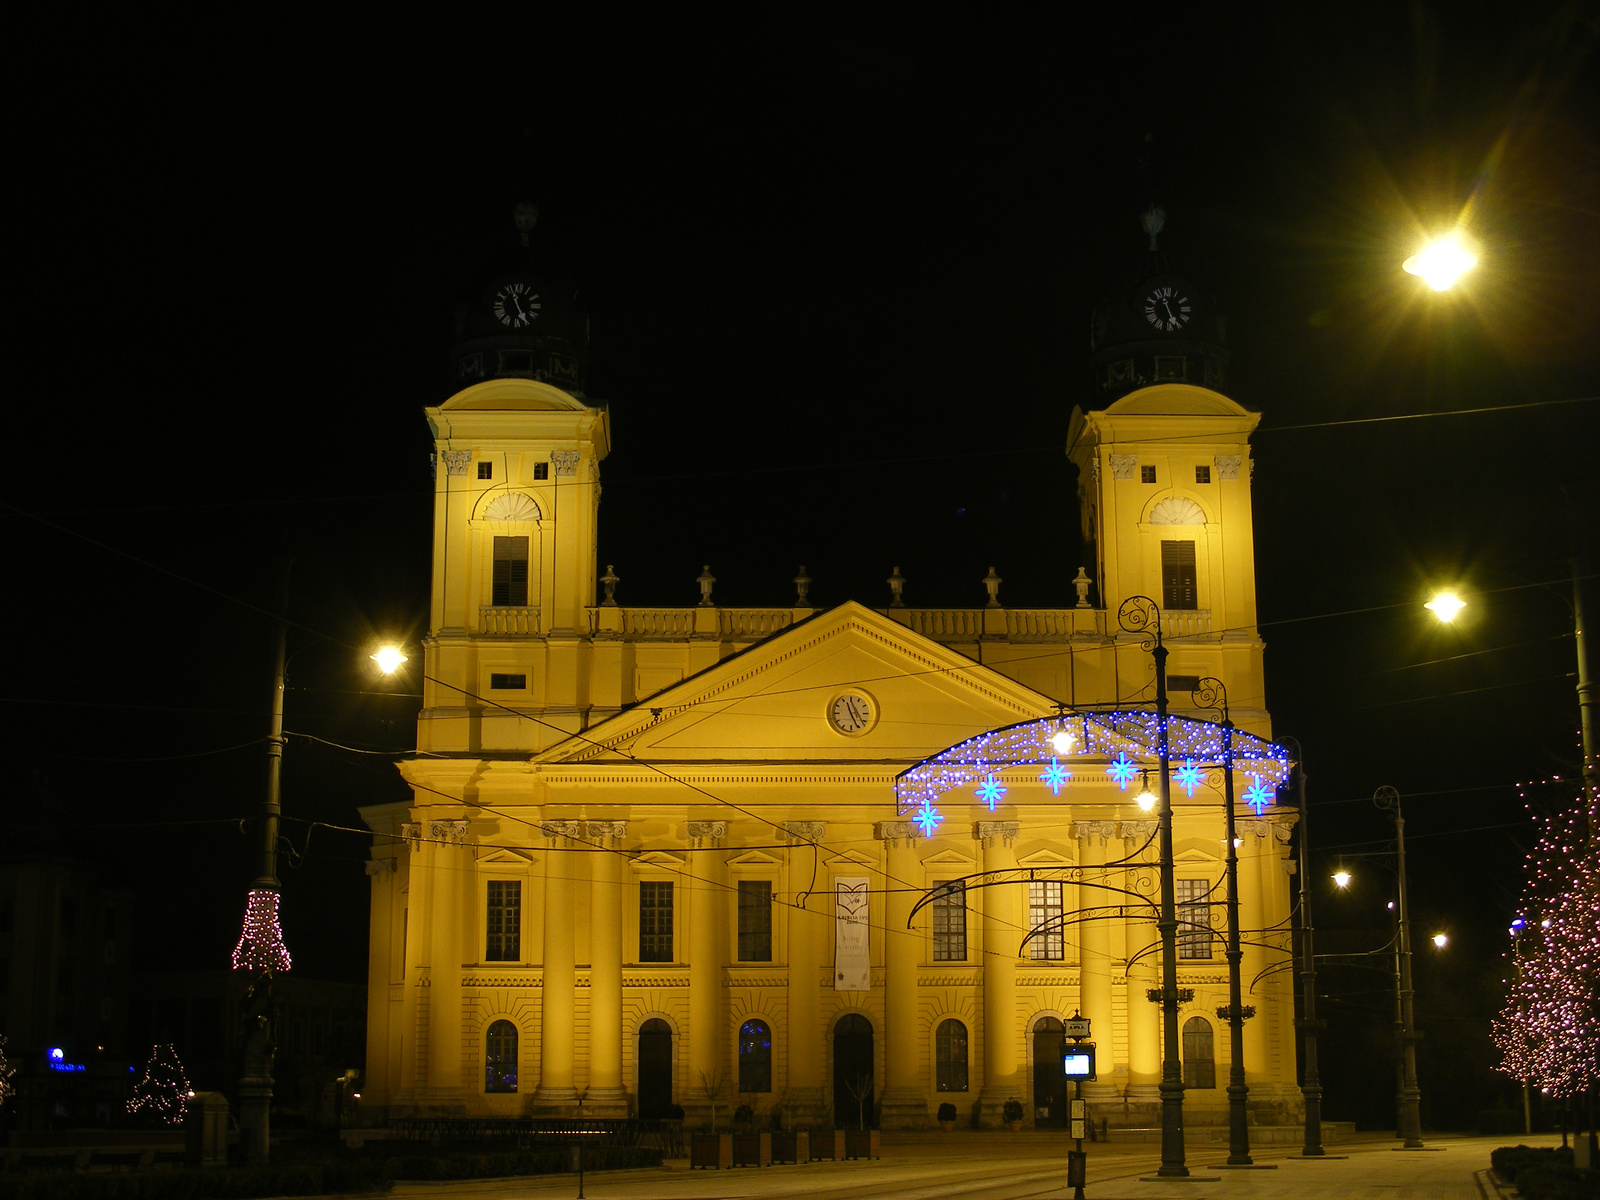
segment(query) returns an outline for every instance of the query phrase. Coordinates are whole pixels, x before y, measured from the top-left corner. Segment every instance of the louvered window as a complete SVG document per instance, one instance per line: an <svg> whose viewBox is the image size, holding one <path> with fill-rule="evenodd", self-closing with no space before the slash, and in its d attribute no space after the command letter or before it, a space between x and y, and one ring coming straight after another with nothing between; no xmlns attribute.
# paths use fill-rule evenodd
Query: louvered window
<svg viewBox="0 0 1600 1200"><path fill-rule="evenodd" d="M1198 597L1195 543L1191 541L1163 540L1161 544L1163 594L1163 608L1170 610L1194 610L1198 608Z"/></svg>
<svg viewBox="0 0 1600 1200"><path fill-rule="evenodd" d="M493 540L493 569L492 606L525 607L528 602L528 574L529 554L527 537L495 536Z"/></svg>

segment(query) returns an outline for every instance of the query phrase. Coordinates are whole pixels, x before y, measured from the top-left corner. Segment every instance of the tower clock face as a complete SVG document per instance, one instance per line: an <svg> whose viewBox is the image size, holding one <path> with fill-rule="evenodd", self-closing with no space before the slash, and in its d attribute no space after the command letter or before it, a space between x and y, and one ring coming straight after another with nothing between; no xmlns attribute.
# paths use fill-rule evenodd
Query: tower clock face
<svg viewBox="0 0 1600 1200"><path fill-rule="evenodd" d="M828 712L829 721L838 732L850 735L860 734L866 731L873 719L872 707L866 698L858 693L850 692L837 697L830 705Z"/></svg>
<svg viewBox="0 0 1600 1200"><path fill-rule="evenodd" d="M1174 286L1162 285L1151 289L1144 298L1143 309L1145 317L1155 329L1164 332L1174 332L1184 327L1190 320L1191 308L1190 299Z"/></svg>
<svg viewBox="0 0 1600 1200"><path fill-rule="evenodd" d="M492 302L492 313L499 322L510 328L528 328L539 317L542 305L538 292L528 282L514 281L506 284L497 291Z"/></svg>

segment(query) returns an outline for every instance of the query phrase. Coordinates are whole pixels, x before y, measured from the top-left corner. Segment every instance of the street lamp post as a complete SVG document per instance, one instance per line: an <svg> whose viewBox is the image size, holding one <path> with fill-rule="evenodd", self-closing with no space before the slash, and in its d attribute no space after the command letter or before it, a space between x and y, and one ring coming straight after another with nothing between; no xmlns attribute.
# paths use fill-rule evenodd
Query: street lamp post
<svg viewBox="0 0 1600 1200"><path fill-rule="evenodd" d="M1227 942L1226 958L1229 970L1229 995L1228 1020L1230 1033L1229 1106L1230 1150L1227 1165L1248 1166L1253 1163L1249 1150L1247 1097L1249 1091L1245 1077L1242 1031L1245 1016L1242 1000L1237 848L1232 750L1232 725L1225 684L1216 678L1208 677L1199 681L1193 693L1196 703L1203 708L1220 707L1222 717L1225 826L1225 851Z"/></svg>
<svg viewBox="0 0 1600 1200"><path fill-rule="evenodd" d="M1403 815L1399 793L1393 787L1383 786L1373 796L1374 805L1388 814L1396 829L1398 873L1397 915L1399 930L1397 949L1399 964L1398 975L1398 1032L1402 1053L1398 1121L1400 1134L1407 1149L1418 1149L1424 1147L1420 1135L1420 1092L1416 1070L1415 1044L1418 1039L1415 1027Z"/></svg>
<svg viewBox="0 0 1600 1200"><path fill-rule="evenodd" d="M1161 610L1150 597L1132 596L1119 606L1118 623L1124 631L1140 635L1145 648L1151 651L1155 667L1159 781L1158 833L1159 843L1160 914L1157 924L1162 946L1162 990L1163 1060L1159 1091L1162 1108L1161 1163L1156 1175L1164 1177L1186 1177L1190 1174L1185 1164L1183 1134L1183 1085L1177 1017L1178 1007L1176 936L1177 929L1174 867L1166 663L1168 653L1162 641Z"/></svg>
<svg viewBox="0 0 1600 1200"><path fill-rule="evenodd" d="M1318 1064L1315 969L1312 914L1310 904L1310 871L1308 817L1303 749L1297 739L1283 738L1283 743L1292 745L1295 764L1299 815L1299 912L1301 939L1302 1018L1298 1023L1301 1030L1304 1060L1302 1091L1304 1106L1304 1132L1303 1157L1321 1157L1326 1153L1322 1143L1320 1078Z"/></svg>

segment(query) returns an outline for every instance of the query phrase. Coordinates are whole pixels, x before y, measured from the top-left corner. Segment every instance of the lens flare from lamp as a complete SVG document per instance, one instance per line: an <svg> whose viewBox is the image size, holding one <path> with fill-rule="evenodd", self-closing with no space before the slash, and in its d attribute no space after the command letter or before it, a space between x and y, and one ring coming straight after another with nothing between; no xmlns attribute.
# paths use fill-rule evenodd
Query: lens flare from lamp
<svg viewBox="0 0 1600 1200"><path fill-rule="evenodd" d="M1340 870L1334 873L1332 877L1337 886L1341 888L1346 888L1349 884L1351 879L1351 875L1348 871Z"/></svg>
<svg viewBox="0 0 1600 1200"><path fill-rule="evenodd" d="M1441 592L1423 606L1434 614L1437 619L1445 623L1450 623L1466 606L1465 602L1452 592Z"/></svg>
<svg viewBox="0 0 1600 1200"><path fill-rule="evenodd" d="M1447 945L1449 939L1447 935L1441 932L1433 935L1431 940L1436 947L1442 949Z"/></svg>
<svg viewBox="0 0 1600 1200"><path fill-rule="evenodd" d="M1051 738L1051 745L1058 756L1069 754L1076 740L1070 732L1064 729L1058 729Z"/></svg>
<svg viewBox="0 0 1600 1200"><path fill-rule="evenodd" d="M1464 273L1476 265L1477 259L1452 235L1431 242L1415 255L1405 260L1402 267L1406 272L1422 278L1437 292L1450 289Z"/></svg>
<svg viewBox="0 0 1600 1200"><path fill-rule="evenodd" d="M1157 798L1147 785L1134 800L1142 812L1151 812L1157 804Z"/></svg>
<svg viewBox="0 0 1600 1200"><path fill-rule="evenodd" d="M398 647L393 645L385 645L369 656L383 674L391 675L408 660L408 656Z"/></svg>

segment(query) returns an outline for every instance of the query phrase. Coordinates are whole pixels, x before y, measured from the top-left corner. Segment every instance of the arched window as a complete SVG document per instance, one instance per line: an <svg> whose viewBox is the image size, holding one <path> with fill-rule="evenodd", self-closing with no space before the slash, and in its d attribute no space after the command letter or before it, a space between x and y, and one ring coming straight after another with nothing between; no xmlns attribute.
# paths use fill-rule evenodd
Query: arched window
<svg viewBox="0 0 1600 1200"><path fill-rule="evenodd" d="M963 1023L954 1019L947 1019L940 1023L936 1032L936 1091L964 1092L968 1090L968 1031Z"/></svg>
<svg viewBox="0 0 1600 1200"><path fill-rule="evenodd" d="M1216 1085L1212 1027L1203 1017L1192 1017L1184 1024L1182 1034L1182 1055L1183 1081L1186 1088L1203 1089L1213 1089Z"/></svg>
<svg viewBox="0 0 1600 1200"><path fill-rule="evenodd" d="M770 1092L772 1088L772 1040L770 1028L764 1020L752 1019L744 1022L740 1027L738 1044L739 1092Z"/></svg>
<svg viewBox="0 0 1600 1200"><path fill-rule="evenodd" d="M487 1028L485 1042L485 1091L491 1093L517 1093L519 1033L513 1022L501 1019L494 1022Z"/></svg>

